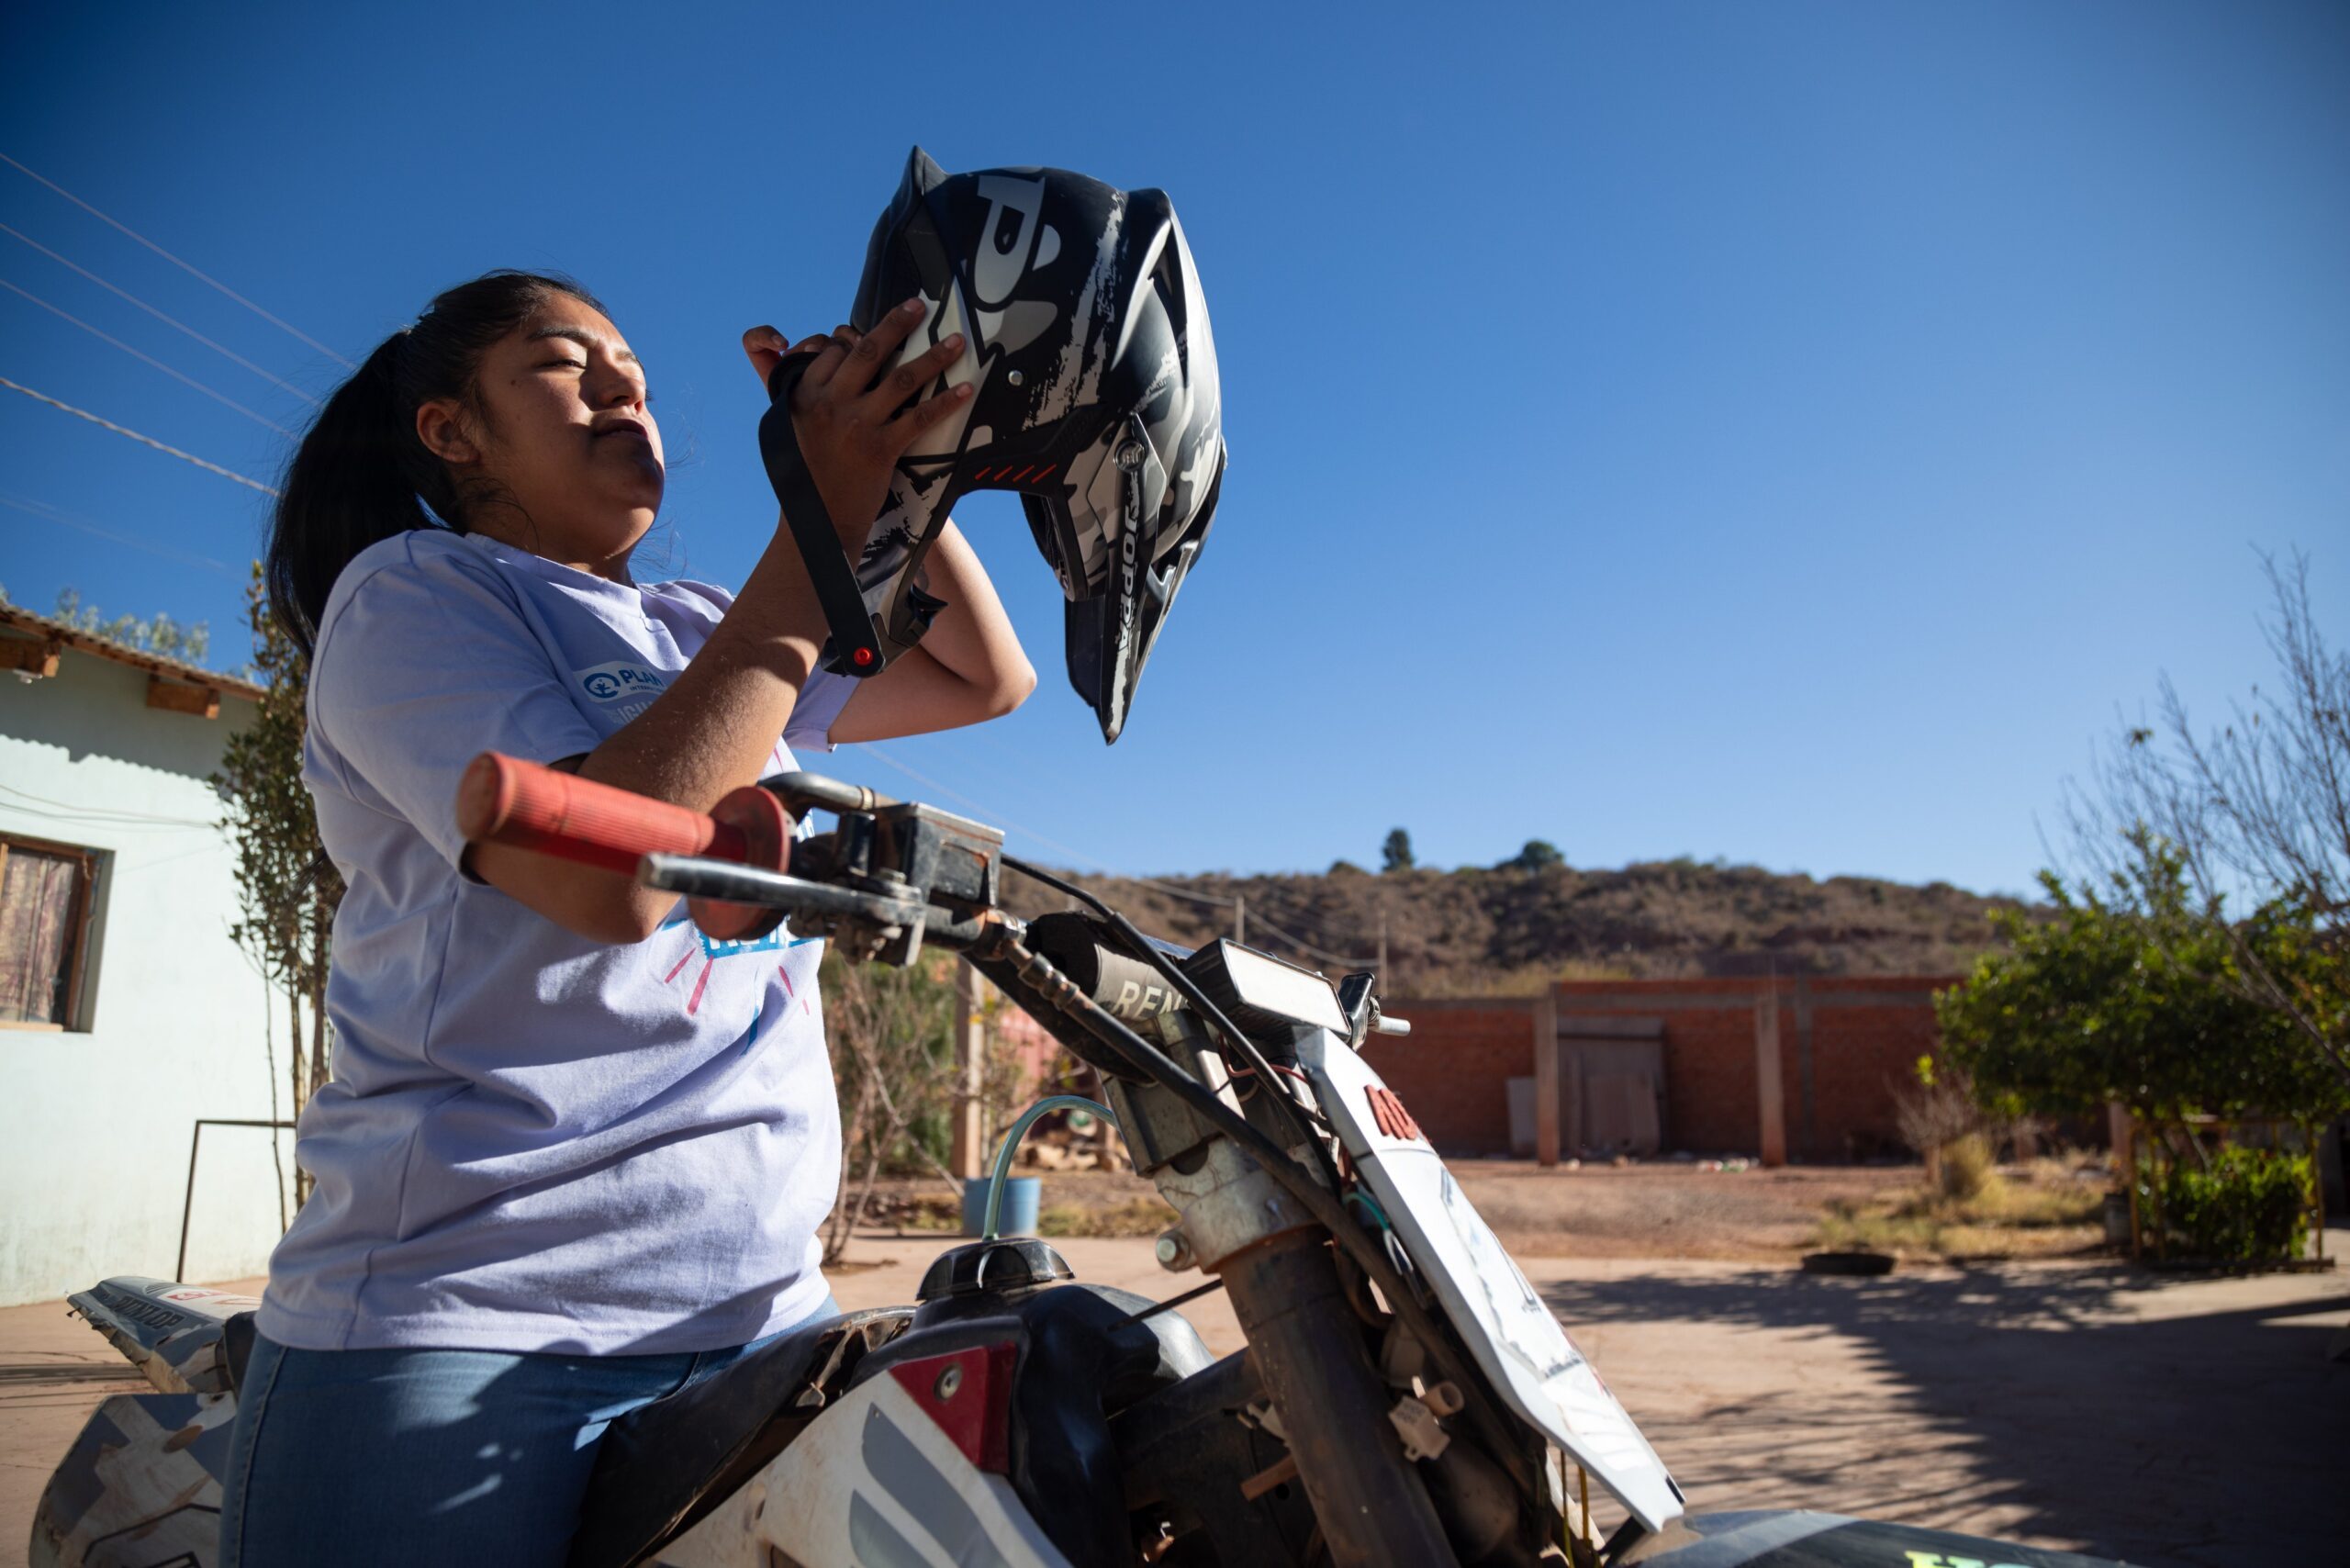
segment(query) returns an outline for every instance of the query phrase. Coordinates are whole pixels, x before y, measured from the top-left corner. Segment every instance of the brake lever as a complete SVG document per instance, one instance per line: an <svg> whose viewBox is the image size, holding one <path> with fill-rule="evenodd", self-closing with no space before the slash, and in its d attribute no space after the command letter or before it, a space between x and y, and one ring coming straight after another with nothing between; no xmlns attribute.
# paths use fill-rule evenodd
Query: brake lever
<svg viewBox="0 0 2350 1568"><path fill-rule="evenodd" d="M992 907L960 919L930 902L695 857L654 854L640 860L637 880L648 888L684 894L699 907L711 902L768 911L790 920L795 935L827 936L853 961L875 960L899 966L912 962L924 943L954 951L974 946L997 927L1020 936L1026 923ZM773 924L745 928L753 938L773 929Z"/></svg>
<svg viewBox="0 0 2350 1568"><path fill-rule="evenodd" d="M695 898L838 920L859 920L880 925L908 925L926 922L930 908L923 902L841 887L733 863L694 857L654 853L640 859L637 876L642 886Z"/></svg>

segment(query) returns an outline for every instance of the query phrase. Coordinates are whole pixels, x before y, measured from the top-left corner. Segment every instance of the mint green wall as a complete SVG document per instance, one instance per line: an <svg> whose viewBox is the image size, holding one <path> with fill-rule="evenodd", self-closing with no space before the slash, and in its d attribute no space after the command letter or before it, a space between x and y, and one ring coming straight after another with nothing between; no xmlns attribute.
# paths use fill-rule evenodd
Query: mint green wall
<svg viewBox="0 0 2350 1568"><path fill-rule="evenodd" d="M227 935L235 915L232 849L215 827L220 805L206 783L229 736L252 719L252 702L226 692L216 721L146 708L146 672L69 649L55 678L27 682L0 672L0 832L83 846L102 853L86 1034L0 1028L0 1305L50 1299L113 1274L172 1275L181 1217L193 1118L272 1116L263 980ZM280 1225L270 1133L260 1129L207 1128L186 1270L191 1280L218 1281L262 1273ZM290 1177L293 1137L283 1134L282 1154Z"/></svg>

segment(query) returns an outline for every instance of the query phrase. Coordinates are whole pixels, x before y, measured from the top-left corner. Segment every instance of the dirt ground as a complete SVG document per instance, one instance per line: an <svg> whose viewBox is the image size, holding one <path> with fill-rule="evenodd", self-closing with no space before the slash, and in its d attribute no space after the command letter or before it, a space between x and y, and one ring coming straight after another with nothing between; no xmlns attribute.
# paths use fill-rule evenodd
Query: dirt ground
<svg viewBox="0 0 2350 1568"><path fill-rule="evenodd" d="M1785 1261L1812 1246L1823 1209L1832 1201L1868 1203L1916 1184L1915 1168L1817 1167L1714 1171L1699 1164L1665 1161L1621 1167L1587 1165L1572 1172L1541 1169L1530 1161L1456 1160L1450 1169L1495 1232L1517 1257L1695 1259Z"/></svg>
<svg viewBox="0 0 2350 1568"><path fill-rule="evenodd" d="M1450 1170L1495 1231L1518 1257L1696 1259L1785 1261L1813 1246L1823 1211L1835 1201L1862 1204L1886 1200L1917 1185L1917 1167L1824 1167L1718 1171L1678 1161L1545 1170L1528 1160L1460 1159ZM1127 1172L1088 1171L1041 1172L1040 1202L1048 1234L1152 1234L1173 1221L1172 1212L1158 1209L1152 1184ZM876 1195L884 1200L874 1228L912 1235L948 1223L955 1199L943 1180L911 1180L881 1182Z"/></svg>
<svg viewBox="0 0 2350 1568"><path fill-rule="evenodd" d="M1472 1162L1460 1168L1472 1194L1517 1250L1528 1274L1639 1423L1699 1511L1804 1506L2098 1552L2152 1568L2234 1568L2338 1562L2349 1518L2339 1457L2350 1449L2350 1362L2328 1357L2350 1333L2350 1282L2338 1272L2199 1280L2148 1273L2109 1260L1908 1265L1878 1280L1817 1278L1792 1266L1820 1202L1914 1173L1859 1171L1536 1173L1530 1166ZM0 1562L14 1561L48 1470L104 1394L144 1389L101 1338L50 1303L0 1311ZM948 1237L870 1230L857 1237L834 1292L851 1308L903 1302ZM1080 1277L1164 1298L1203 1281L1158 1270L1145 1238L1057 1242ZM1214 1351L1237 1349L1238 1330L1225 1297L1213 1294L1183 1309ZM1082 1176L1066 1185L1067 1202L1128 1203L1127 1179ZM2350 1251L2350 1227L2328 1235L2330 1254Z"/></svg>

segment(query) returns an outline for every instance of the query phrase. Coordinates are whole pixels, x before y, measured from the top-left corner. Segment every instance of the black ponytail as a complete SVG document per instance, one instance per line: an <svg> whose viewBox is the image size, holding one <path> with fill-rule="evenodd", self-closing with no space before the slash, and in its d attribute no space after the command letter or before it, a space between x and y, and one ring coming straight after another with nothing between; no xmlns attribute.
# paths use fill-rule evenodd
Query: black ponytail
<svg viewBox="0 0 2350 1568"><path fill-rule="evenodd" d="M415 429L417 409L434 398L459 398L476 409L476 376L483 353L556 295L570 296L601 311L602 306L572 281L549 275L500 269L440 294L416 323L380 344L325 405L292 457L274 514L264 566L272 613L306 655L313 653L319 621L337 577L354 557L374 543L408 531L437 527L465 529L468 498L447 465L424 446Z"/></svg>

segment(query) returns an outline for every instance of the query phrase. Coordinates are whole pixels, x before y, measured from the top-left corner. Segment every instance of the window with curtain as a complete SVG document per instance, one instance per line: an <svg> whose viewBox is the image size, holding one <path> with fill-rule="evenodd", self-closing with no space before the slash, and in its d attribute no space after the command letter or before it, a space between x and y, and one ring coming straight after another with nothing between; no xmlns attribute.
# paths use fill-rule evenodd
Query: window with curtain
<svg viewBox="0 0 2350 1568"><path fill-rule="evenodd" d="M0 834L0 1025L69 1029L82 1026L78 1014L95 856L90 850Z"/></svg>

